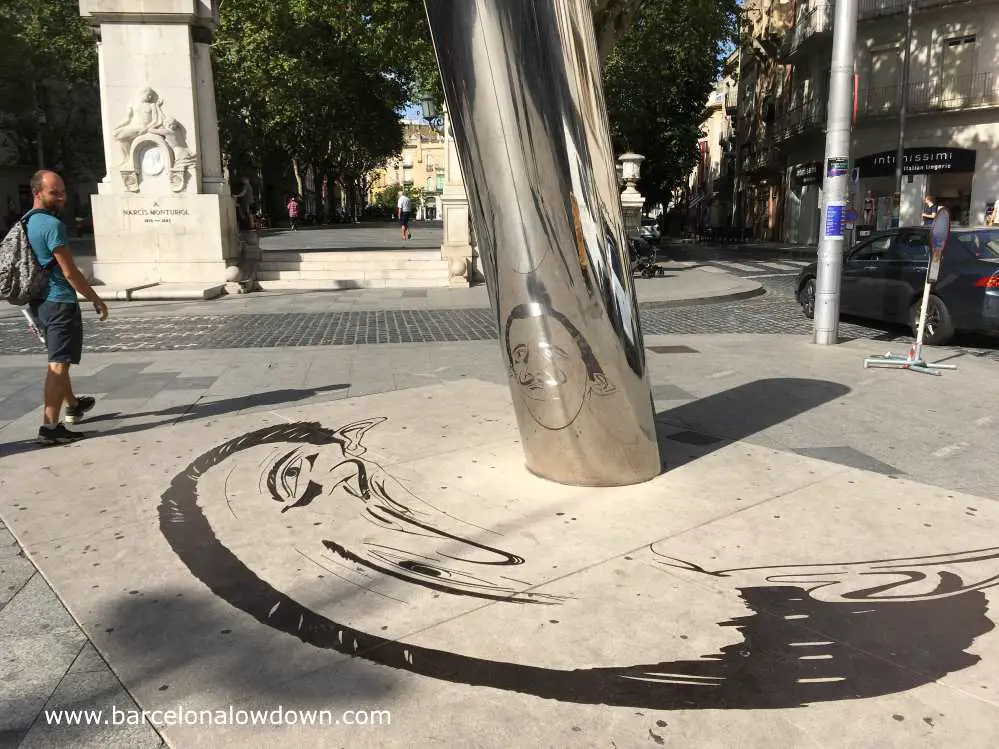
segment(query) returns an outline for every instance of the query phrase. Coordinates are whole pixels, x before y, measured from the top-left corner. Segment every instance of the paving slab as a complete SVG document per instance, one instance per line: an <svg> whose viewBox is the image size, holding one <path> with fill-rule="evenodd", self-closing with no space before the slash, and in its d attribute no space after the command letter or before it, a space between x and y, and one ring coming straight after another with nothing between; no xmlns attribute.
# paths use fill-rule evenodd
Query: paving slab
<svg viewBox="0 0 999 749"><path fill-rule="evenodd" d="M793 438L809 418L829 423L858 396L852 351L799 350L779 339L755 369L708 381L738 355L735 341L674 338L650 343L687 346L690 370L667 377L671 353L652 360L657 380L700 398L662 411L657 422L667 472L642 486L598 490L551 485L525 471L507 387L468 379L356 398L327 400L212 417L121 435L98 436L67 448L0 459L0 513L139 706L147 708L330 710L340 726L158 725L171 746L241 746L280 741L305 746L730 745L735 731L746 746L993 746L997 738L999 677L990 664L999 645L990 613L999 580L999 505L985 497L796 452ZM344 710L390 710L391 726L347 726ZM766 363L794 349L801 363L793 378ZM898 382L872 380L862 398L883 398ZM953 378L936 382L937 389L961 387ZM920 401L925 380L911 383Z"/></svg>

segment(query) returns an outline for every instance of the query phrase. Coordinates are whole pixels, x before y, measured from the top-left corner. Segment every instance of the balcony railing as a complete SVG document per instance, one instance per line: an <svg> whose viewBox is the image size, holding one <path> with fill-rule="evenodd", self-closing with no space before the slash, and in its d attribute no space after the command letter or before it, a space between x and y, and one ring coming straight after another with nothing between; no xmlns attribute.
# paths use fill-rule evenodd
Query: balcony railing
<svg viewBox="0 0 999 749"><path fill-rule="evenodd" d="M907 12L909 0L859 0L858 10L859 20L865 20ZM918 11L955 4L956 0L913 0L914 10Z"/></svg>
<svg viewBox="0 0 999 749"><path fill-rule="evenodd" d="M999 76L994 70L967 76L959 76L931 81L918 81L909 84L906 99L907 111L913 113L925 113L995 107L999 107ZM901 86L890 86L860 90L858 117L893 116L899 112L901 103Z"/></svg>
<svg viewBox="0 0 999 749"><path fill-rule="evenodd" d="M825 125L826 117L826 101L812 98L793 108L777 119L775 124L774 137L777 142L783 141L812 130L820 129Z"/></svg>
<svg viewBox="0 0 999 749"><path fill-rule="evenodd" d="M725 95L725 107L728 113L732 113L738 110L738 86L733 86L728 88Z"/></svg>
<svg viewBox="0 0 999 749"><path fill-rule="evenodd" d="M817 5L799 19L786 33L782 41L781 52L784 58L791 56L804 44L816 35L823 34L831 34L833 27L833 14L834 2L824 2Z"/></svg>

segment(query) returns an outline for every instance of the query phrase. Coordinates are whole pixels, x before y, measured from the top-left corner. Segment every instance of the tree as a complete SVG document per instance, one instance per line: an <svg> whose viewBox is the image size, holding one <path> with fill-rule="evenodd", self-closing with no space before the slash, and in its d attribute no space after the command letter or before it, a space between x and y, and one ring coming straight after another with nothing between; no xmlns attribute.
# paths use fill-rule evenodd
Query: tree
<svg viewBox="0 0 999 749"><path fill-rule="evenodd" d="M0 99L3 103L0 126L11 134L20 164L36 164L41 153L45 166L59 170L72 179L95 181L104 175L104 162L96 50L90 29L80 16L77 0L7 0L0 4Z"/></svg>
<svg viewBox="0 0 999 749"><path fill-rule="evenodd" d="M736 14L738 9L735 0L643 0L636 13L634 27L619 39L607 59L604 71L605 92L614 146L620 151L633 150L646 156L639 188L651 204L662 202L688 175L696 162L696 148L707 98L720 71L720 60L726 46L737 35Z"/></svg>
<svg viewBox="0 0 999 749"><path fill-rule="evenodd" d="M301 175L311 165L319 183L324 176L348 186L359 202L362 176L402 147L402 130L398 114L406 102L413 99L432 57L421 4L403 0L275 0L264 4L252 0L226 0L221 7L221 22L215 46L219 114L224 145L236 170L251 169L282 153L295 176L299 193L303 191Z"/></svg>

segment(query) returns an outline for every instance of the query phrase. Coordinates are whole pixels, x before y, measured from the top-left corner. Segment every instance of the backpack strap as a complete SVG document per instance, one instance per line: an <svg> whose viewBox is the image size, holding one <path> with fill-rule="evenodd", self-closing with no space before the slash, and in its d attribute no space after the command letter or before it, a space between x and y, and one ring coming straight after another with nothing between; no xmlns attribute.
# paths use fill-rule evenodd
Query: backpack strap
<svg viewBox="0 0 999 749"><path fill-rule="evenodd" d="M26 213L21 217L20 222L23 225L26 235L28 231L28 224L31 217L35 215L42 214L51 215L49 212L43 209L35 209L33 208ZM57 265L57 259L53 256L52 260L42 268L46 271L48 271ZM33 247L31 247L32 253L36 255L36 262L37 260L37 255L35 252ZM30 239L28 243L30 245Z"/></svg>

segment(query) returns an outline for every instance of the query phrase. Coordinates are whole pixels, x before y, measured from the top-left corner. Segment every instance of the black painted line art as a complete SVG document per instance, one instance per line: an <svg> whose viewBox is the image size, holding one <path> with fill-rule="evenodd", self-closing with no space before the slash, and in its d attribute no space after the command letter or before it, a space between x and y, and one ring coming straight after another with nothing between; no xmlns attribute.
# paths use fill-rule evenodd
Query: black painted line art
<svg viewBox="0 0 999 749"><path fill-rule="evenodd" d="M544 428L551 430L563 429L575 423L588 397L608 395L616 390L607 379L590 345L576 327L565 315L543 304L533 302L519 305L509 313L504 330L504 342L508 366L517 386L516 391L533 419Z"/></svg>
<svg viewBox="0 0 999 749"><path fill-rule="evenodd" d="M744 582L754 580L779 585L799 586L816 600L832 603L863 601L897 603L947 599L963 593L990 588L999 584L999 547L955 553L837 564L795 565L737 568L715 571L706 570L698 565L661 554L653 545L650 550L666 566L721 578L731 577Z"/></svg>
<svg viewBox="0 0 999 749"><path fill-rule="evenodd" d="M646 663L595 667L587 662L566 670L417 646L371 634L311 610L262 579L217 538L202 506L219 498L199 495L199 479L215 466L236 458L248 447L269 442L327 446L342 439L337 432L313 424L264 429L233 440L201 456L174 478L160 505L160 527L168 542L193 575L229 604L271 628L313 646L449 682L512 691L568 702L666 709L764 709L802 707L815 702L865 698L900 692L930 683L981 661L970 651L977 638L994 629L983 590L998 583L999 548L857 563L759 567L714 571L658 553L665 565L731 583L731 600L745 613L707 628L736 629L742 640L696 658L680 657L671 637L657 638ZM529 661L533 652L522 649L521 633L511 618L511 652L522 652ZM670 611L650 610L648 626L654 628ZM416 575L390 559L380 561L399 575ZM692 586L688 609L696 611L698 586ZM406 549L408 544L394 543L383 547ZM340 464L324 457L332 469ZM366 557L362 566L374 571ZM506 613L524 609L504 607ZM371 502L380 501L370 490Z"/></svg>
<svg viewBox="0 0 999 749"><path fill-rule="evenodd" d="M317 560L320 555L346 564L352 573L371 580L393 578L437 592L519 604L559 605L565 598L531 591L532 584L513 585L500 574L504 569L525 564L521 556L476 540L472 536L499 536L494 531L483 532L415 496L374 462L365 458L364 434L385 421L384 417L360 421L333 431L313 422L267 427L238 438L203 456L203 470L193 464L187 477L193 490L201 473L214 465L226 464L227 479L223 486L224 500L232 517L245 522L266 523L278 518L285 524L302 523L302 532L292 547L311 562L333 573ZM235 512L227 478L241 469L246 472L256 469L260 474L258 485L277 518L261 518L259 509L248 505ZM251 448L277 446L261 464L244 457ZM356 587L370 591L370 585L351 580ZM315 537L315 549L303 539ZM345 522L363 518L364 524Z"/></svg>

